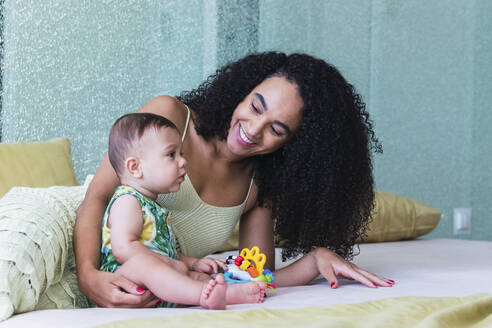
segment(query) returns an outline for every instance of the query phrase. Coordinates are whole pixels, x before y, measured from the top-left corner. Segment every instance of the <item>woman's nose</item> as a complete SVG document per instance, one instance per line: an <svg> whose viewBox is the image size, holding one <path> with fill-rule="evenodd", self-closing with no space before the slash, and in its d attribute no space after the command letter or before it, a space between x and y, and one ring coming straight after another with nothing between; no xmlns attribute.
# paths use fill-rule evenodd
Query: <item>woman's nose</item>
<svg viewBox="0 0 492 328"><path fill-rule="evenodd" d="M250 136L254 138L259 138L261 135L261 131L262 133L264 123L262 118L257 118L259 119L252 120L249 125L249 129L246 131Z"/></svg>
<svg viewBox="0 0 492 328"><path fill-rule="evenodd" d="M186 161L184 157L181 157L180 159L179 166L180 168L184 168L186 164Z"/></svg>

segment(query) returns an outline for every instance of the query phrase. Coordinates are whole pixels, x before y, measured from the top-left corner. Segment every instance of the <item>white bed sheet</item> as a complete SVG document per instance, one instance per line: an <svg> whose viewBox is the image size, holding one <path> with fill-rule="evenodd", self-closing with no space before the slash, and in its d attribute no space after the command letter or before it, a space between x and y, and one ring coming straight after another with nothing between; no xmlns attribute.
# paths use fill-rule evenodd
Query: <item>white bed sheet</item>
<svg viewBox="0 0 492 328"><path fill-rule="evenodd" d="M358 283L346 280L340 280L340 288L332 290L326 281L318 279L308 286L281 288L268 292L268 296L263 304L247 304L228 306L229 310L245 310L257 308L267 308L276 309L297 308L315 305L345 304L405 296L418 296L439 297L446 296L463 297L478 293L492 293L492 242L443 239L420 239L420 240L360 245L360 254L353 260L356 264L365 269L396 281L395 286L388 288L368 288ZM33 327L88 327L109 322L144 317L158 317L202 311L209 311L195 307L184 309L105 309L101 308L62 310L49 310L37 311L16 315L0 324L0 328ZM277 257L277 267L285 265Z"/></svg>

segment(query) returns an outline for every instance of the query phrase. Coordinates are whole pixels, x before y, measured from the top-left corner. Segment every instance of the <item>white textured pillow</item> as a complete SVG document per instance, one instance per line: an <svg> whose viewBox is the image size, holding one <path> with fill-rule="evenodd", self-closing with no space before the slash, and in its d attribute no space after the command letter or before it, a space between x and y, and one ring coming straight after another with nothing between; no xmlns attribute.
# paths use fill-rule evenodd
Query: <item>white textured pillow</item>
<svg viewBox="0 0 492 328"><path fill-rule="evenodd" d="M87 307L87 300L79 290L75 273L75 264L72 246L72 230L75 222L76 210L85 195L87 184L83 186L67 187L59 186L43 188L13 187L0 201L0 321L6 319L15 313L48 308Z"/></svg>

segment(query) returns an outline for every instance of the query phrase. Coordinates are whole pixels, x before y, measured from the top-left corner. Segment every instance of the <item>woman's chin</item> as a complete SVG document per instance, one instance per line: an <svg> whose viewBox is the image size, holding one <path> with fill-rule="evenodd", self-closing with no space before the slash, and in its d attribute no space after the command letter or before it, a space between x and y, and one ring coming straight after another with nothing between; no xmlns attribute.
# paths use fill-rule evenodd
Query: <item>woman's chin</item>
<svg viewBox="0 0 492 328"><path fill-rule="evenodd" d="M227 144L227 148L230 154L235 157L238 156L244 156L244 149L234 141L230 141L228 140Z"/></svg>
<svg viewBox="0 0 492 328"><path fill-rule="evenodd" d="M233 157L249 157L253 156L252 152L253 150L251 146L247 145L243 145L238 142L235 138L232 138L227 140L227 148L230 153Z"/></svg>

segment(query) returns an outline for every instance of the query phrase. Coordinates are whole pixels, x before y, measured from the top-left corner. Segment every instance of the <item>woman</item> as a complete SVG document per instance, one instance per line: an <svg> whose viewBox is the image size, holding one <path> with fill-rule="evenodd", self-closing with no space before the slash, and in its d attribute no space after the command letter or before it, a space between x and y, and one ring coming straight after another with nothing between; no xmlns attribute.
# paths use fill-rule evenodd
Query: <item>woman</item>
<svg viewBox="0 0 492 328"><path fill-rule="evenodd" d="M320 272L334 289L338 286L337 275L357 280L370 287L391 286L393 282L365 271L345 260L351 258L353 244L365 231L373 204L373 182L370 149L381 151L364 105L359 96L334 67L321 60L302 54L287 55L273 52L248 56L219 70L196 89L177 98L165 96L154 98L140 110L164 116L173 122L183 135L183 150L187 163L187 178L178 193L159 196L158 202L173 211L173 225L182 253L199 257L218 250L230 235L236 222L240 217L240 248L256 245L267 255L267 268L274 268L274 229L281 238L287 240L283 258L305 253L299 261L275 273L275 283L280 286L306 284ZM79 208L74 234L74 241L80 289L99 306L120 307L154 306L159 300L118 274L99 272L99 229L104 210L119 181L105 156Z"/></svg>

